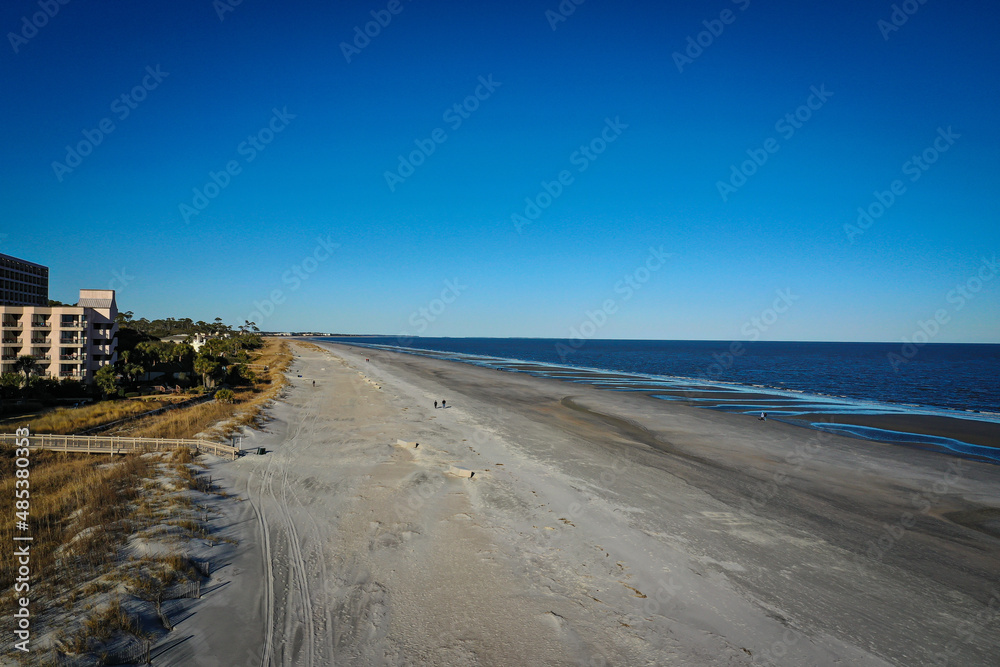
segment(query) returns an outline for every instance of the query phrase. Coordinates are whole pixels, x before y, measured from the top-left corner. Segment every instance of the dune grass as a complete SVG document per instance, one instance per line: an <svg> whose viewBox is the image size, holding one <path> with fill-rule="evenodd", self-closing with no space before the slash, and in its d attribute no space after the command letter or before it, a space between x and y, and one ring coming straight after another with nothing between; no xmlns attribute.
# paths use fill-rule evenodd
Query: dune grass
<svg viewBox="0 0 1000 667"><path fill-rule="evenodd" d="M126 400L105 401L74 408L66 407L53 410L32 418L10 422L0 425L0 433L12 433L18 428L29 426L32 433L71 434L97 426L157 409L172 404L175 399L167 398L154 398L145 400L132 399Z"/></svg>
<svg viewBox="0 0 1000 667"><path fill-rule="evenodd" d="M134 504L139 496L142 479L149 475L149 463L140 456L109 457L33 451L31 455L30 496L30 520L32 581L55 585L65 584L72 580L75 573L101 567L113 559L115 549L132 529ZM14 534L16 529L11 521L0 522L0 590L9 591L14 582L16 567ZM15 496L14 447L0 448L0 492L9 499Z"/></svg>
<svg viewBox="0 0 1000 667"><path fill-rule="evenodd" d="M36 635L47 627L58 631L58 645L72 654L94 653L117 632L144 637L134 616L124 611L121 599L149 601L158 614L165 590L177 582L200 580L201 574L188 557L176 552L156 556L126 557L124 548L129 539L137 534L179 545L191 538L212 539L201 520L204 511L189 495L189 489L207 490L195 452L182 447L170 453L110 457L35 451L30 454L30 544L32 617ZM13 541L14 534L25 535L9 522L0 522L0 606L12 609L17 563L13 550L24 543ZM0 447L0 493L13 497L16 483L14 447ZM0 617L0 631L12 635L12 616Z"/></svg>

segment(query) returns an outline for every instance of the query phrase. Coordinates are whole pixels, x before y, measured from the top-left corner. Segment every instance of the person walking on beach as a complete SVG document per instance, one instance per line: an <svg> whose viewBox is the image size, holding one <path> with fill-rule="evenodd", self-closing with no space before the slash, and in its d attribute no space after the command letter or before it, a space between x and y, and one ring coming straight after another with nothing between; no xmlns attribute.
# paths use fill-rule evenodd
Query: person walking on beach
<svg viewBox="0 0 1000 667"><path fill-rule="evenodd" d="M315 380L312 381L312 386L315 387Z"/></svg>
<svg viewBox="0 0 1000 667"><path fill-rule="evenodd" d="M434 402L434 408L437 409L438 407L438 402L436 399Z"/></svg>
<svg viewBox="0 0 1000 667"><path fill-rule="evenodd" d="M441 405L442 408L446 408L446 401L443 399L442 398Z"/></svg>
<svg viewBox="0 0 1000 667"><path fill-rule="evenodd" d="M759 418L759 421L766 421L767 417L767 416L766 412L762 412Z"/></svg>

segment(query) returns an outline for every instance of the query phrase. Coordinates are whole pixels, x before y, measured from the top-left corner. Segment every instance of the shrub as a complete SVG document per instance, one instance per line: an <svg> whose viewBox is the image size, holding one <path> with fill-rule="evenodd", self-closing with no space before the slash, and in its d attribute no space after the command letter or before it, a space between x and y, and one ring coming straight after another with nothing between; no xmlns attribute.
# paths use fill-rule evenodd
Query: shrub
<svg viewBox="0 0 1000 667"><path fill-rule="evenodd" d="M224 388L216 392L215 397L216 400L223 403L233 403L235 399L235 393L230 389Z"/></svg>
<svg viewBox="0 0 1000 667"><path fill-rule="evenodd" d="M128 392L124 394L125 398L135 398L140 396L141 394L138 392Z"/></svg>

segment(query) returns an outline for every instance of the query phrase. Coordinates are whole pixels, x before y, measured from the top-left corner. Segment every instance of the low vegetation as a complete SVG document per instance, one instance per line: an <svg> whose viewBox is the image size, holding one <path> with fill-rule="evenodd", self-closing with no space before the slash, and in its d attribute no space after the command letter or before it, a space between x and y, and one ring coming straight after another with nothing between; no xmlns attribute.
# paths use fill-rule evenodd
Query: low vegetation
<svg viewBox="0 0 1000 667"><path fill-rule="evenodd" d="M106 642L123 634L139 640L150 638L150 619L169 631L169 623L160 606L163 600L183 594L185 586L198 586L203 576L203 568L184 555L186 541L195 538L219 541L209 534L204 520L207 512L197 499L212 491L194 452L185 448L169 452L113 458L37 451L31 453L31 595L34 636L47 628L60 630L56 645L66 654L99 656ZM9 521L0 525L0 606L12 609L16 569L14 527ZM0 492L13 496L15 482L13 449L3 447L0 451ZM161 544L159 555L138 555L127 546L134 537ZM0 630L10 637L13 628L10 614L0 620Z"/></svg>
<svg viewBox="0 0 1000 667"><path fill-rule="evenodd" d="M279 395L287 382L284 374L293 359L287 341L276 338L266 338L250 358L248 369L252 369L252 384L219 390L219 400L202 403L156 415L146 416L110 429L101 435L125 435L135 437L189 438L206 431L215 424L227 422L217 435L223 438L242 427L258 427L262 420L262 411L268 402ZM177 402L188 400L192 396L183 394L146 397L126 400L109 400L74 408L58 408L48 412L0 424L0 433L13 433L16 428L28 426L32 433L72 434L165 407Z"/></svg>
<svg viewBox="0 0 1000 667"><path fill-rule="evenodd" d="M267 338L252 360L254 365L256 382L250 387L233 387L231 402L214 401L158 415L151 416L123 426L107 433L137 437L190 438L207 431L214 425L225 423L216 431L217 438L225 438L242 427L257 428L262 424L264 409L269 402L279 396L288 382L284 375L293 360L287 341L276 338Z"/></svg>
<svg viewBox="0 0 1000 667"><path fill-rule="evenodd" d="M12 433L18 428L27 426L34 433L71 434L167 406L183 398L164 397L142 400L105 401L78 407L59 408L36 415L25 416L15 421L0 424L0 433Z"/></svg>

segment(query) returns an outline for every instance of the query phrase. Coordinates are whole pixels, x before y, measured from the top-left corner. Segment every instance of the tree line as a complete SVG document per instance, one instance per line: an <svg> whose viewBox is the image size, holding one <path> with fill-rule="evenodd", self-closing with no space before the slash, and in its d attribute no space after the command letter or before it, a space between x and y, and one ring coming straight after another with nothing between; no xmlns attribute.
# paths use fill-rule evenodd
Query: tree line
<svg viewBox="0 0 1000 667"><path fill-rule="evenodd" d="M13 372L0 375L0 398L10 399L25 398L46 399L64 397L121 397L138 392L144 385L156 384L187 387L197 382L203 391L221 383L237 386L256 382L256 374L247 365L250 361L250 353L264 344L255 323L247 321L236 327L225 325L219 317L213 323L171 318L153 320L133 319L133 313L129 311L118 316L119 331L116 362L101 367L95 374L93 385L88 388L81 382L39 376L40 368L32 355L22 355L14 361ZM197 351L192 343L195 334L209 335L208 339ZM164 341L159 338L186 333L187 339L181 342ZM149 379L150 374L162 374L162 379Z"/></svg>

